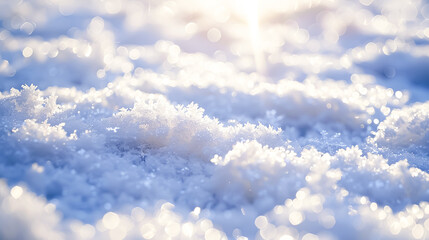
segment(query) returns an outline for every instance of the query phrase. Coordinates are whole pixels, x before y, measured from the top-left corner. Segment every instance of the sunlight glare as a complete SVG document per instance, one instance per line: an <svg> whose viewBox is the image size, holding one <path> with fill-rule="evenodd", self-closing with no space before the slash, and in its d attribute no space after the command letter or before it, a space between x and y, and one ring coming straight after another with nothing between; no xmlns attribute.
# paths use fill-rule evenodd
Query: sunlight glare
<svg viewBox="0 0 429 240"><path fill-rule="evenodd" d="M258 4L259 6L258 0L251 0L247 1L239 1L243 3L236 6L240 6L240 10L245 12L247 18L247 22L249 30L249 36L251 41L254 58L255 66L257 73L264 74L266 70L266 65L263 50L261 46L260 32L259 21L259 13Z"/></svg>

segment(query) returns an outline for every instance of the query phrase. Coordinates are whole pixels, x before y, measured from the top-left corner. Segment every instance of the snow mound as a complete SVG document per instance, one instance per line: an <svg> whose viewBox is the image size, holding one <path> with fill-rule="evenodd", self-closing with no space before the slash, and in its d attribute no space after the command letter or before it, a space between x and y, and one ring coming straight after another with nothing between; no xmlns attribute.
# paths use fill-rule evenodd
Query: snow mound
<svg viewBox="0 0 429 240"><path fill-rule="evenodd" d="M149 148L164 148L183 157L193 156L202 159L208 159L216 153L225 152L230 149L231 145L241 139L257 139L269 145L281 145L281 130L275 130L272 128L261 125L256 126L251 124L227 126L224 126L215 119L204 116L203 110L194 104L186 106L173 106L163 99L148 99L136 103L132 110L123 110L116 114L111 118L106 120L106 129L113 129L107 138L113 139L116 138L118 142L131 146L136 145L140 145Z"/></svg>
<svg viewBox="0 0 429 240"><path fill-rule="evenodd" d="M369 140L371 142L376 144L380 147L385 147L393 149L408 149L411 151L420 151L427 152L429 148L429 102L424 103L418 103L411 106L393 110L391 114L378 126L374 137Z"/></svg>

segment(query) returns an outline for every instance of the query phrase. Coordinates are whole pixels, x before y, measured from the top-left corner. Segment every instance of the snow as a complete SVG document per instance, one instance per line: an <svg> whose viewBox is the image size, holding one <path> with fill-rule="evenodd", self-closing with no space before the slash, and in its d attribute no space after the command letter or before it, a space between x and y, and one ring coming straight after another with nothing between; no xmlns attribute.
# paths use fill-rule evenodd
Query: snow
<svg viewBox="0 0 429 240"><path fill-rule="evenodd" d="M429 235L429 89L428 79L429 4L420 0L316 0L274 1L118 0L13 0L0 3L0 239L284 239L314 240L357 239L428 239Z"/></svg>
<svg viewBox="0 0 429 240"><path fill-rule="evenodd" d="M424 103L417 103L411 106L399 109L395 109L384 121L380 123L374 137L371 141L377 144L377 146L387 147L396 149L409 148L412 152L420 149L425 152L428 152L429 142L429 112L426 110L429 109L429 102Z"/></svg>

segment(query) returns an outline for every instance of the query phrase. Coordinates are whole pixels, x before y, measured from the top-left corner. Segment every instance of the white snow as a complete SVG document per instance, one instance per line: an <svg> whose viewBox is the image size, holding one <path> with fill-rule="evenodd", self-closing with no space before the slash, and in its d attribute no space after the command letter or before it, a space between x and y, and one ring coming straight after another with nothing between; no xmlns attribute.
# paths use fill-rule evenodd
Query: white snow
<svg viewBox="0 0 429 240"><path fill-rule="evenodd" d="M424 103L417 103L411 106L393 110L391 114L382 122L379 125L375 134L374 138L369 140L381 147L387 147L397 149L402 149L407 148L411 151L420 149L425 152L427 152L429 147L429 102Z"/></svg>
<svg viewBox="0 0 429 240"><path fill-rule="evenodd" d="M429 230L429 3L421 0L294 0L288 1L198 0L105 0L13 0L0 2L0 239L239 239L328 240L351 239L429 239Z"/></svg>

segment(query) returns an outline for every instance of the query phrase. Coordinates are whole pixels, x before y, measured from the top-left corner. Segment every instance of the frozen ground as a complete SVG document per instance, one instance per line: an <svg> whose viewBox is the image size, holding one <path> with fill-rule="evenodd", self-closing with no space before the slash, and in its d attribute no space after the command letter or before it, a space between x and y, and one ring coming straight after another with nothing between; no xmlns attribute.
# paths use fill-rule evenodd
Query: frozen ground
<svg viewBox="0 0 429 240"><path fill-rule="evenodd" d="M0 8L0 239L205 239L209 240L232 239L332 240L351 239L429 239L429 2L421 0L291 0L285 1L228 0L73 0L1 0Z"/></svg>

